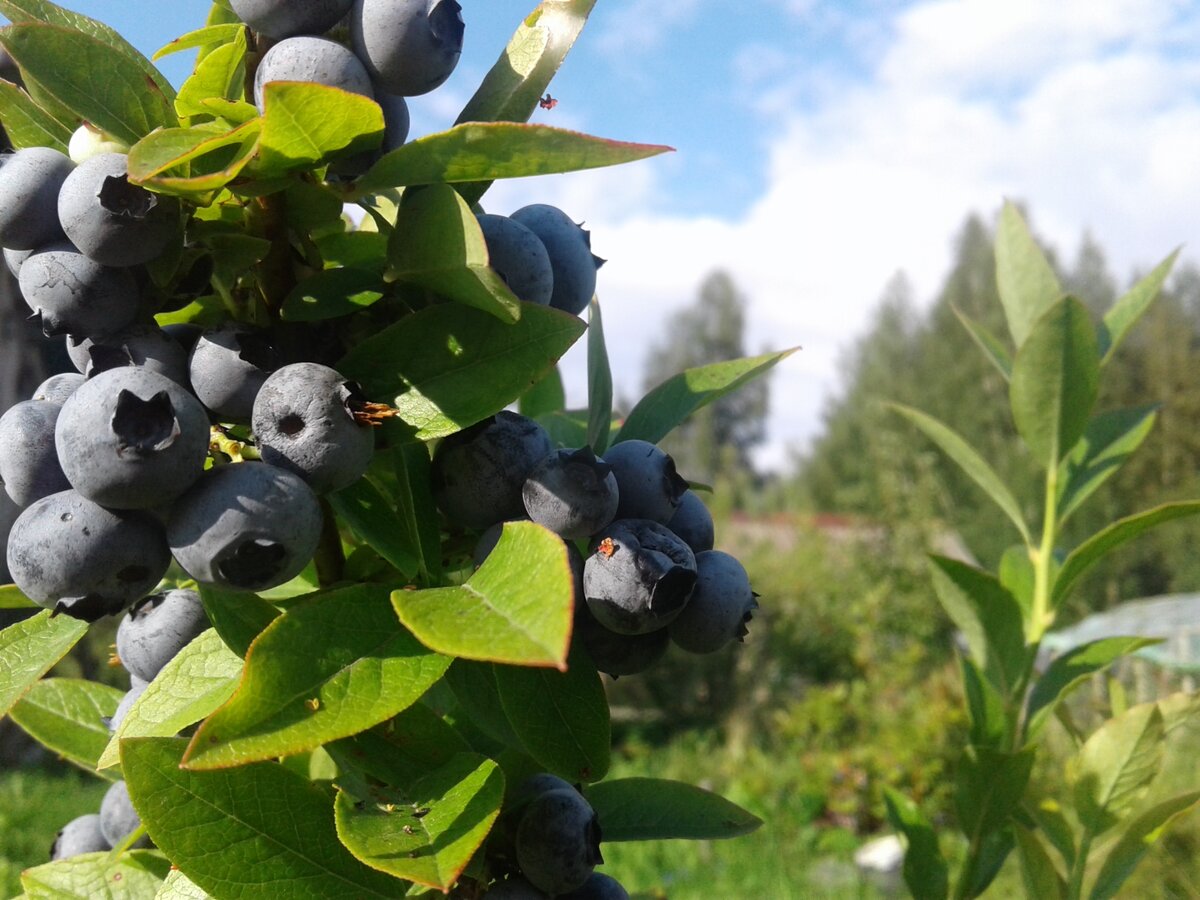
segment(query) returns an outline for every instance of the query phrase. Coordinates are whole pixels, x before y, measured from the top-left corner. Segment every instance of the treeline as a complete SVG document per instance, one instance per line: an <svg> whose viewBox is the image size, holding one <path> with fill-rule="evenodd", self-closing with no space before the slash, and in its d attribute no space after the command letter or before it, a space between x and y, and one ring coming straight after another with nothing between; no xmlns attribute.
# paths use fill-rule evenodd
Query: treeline
<svg viewBox="0 0 1200 900"><path fill-rule="evenodd" d="M994 335L1008 334L996 292L992 229L980 216L970 216L957 236L954 264L933 304L922 310L902 274L886 287L869 330L843 358L843 390L825 409L823 434L800 460L786 492L789 501L814 511L856 514L869 521L898 526L920 522L955 531L979 560L992 565L1017 538L1005 516L994 508L974 484L910 425L887 407L887 400L912 405L946 422L974 445L1017 492L1030 521L1039 519L1039 474L1016 434L1007 403L1007 386L959 321L959 312L985 325ZM1068 538L1072 546L1117 517L1171 500L1200 496L1200 269L1178 267L1155 306L1117 353L1096 410L1158 404L1158 422L1140 452L1076 515ZM1120 600L1175 591L1200 590L1200 526L1185 523L1163 528L1142 539L1093 574L1076 594L1077 612L1108 607ZM1098 320L1125 287L1108 269L1103 249L1085 235L1073 260L1065 263L1047 248L1064 288L1084 302Z"/></svg>

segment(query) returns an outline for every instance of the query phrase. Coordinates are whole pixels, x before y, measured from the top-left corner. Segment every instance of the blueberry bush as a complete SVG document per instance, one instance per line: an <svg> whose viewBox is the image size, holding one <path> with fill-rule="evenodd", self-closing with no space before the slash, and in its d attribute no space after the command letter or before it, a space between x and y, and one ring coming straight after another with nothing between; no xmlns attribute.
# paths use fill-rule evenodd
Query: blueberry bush
<svg viewBox="0 0 1200 900"><path fill-rule="evenodd" d="M635 677L668 653L732 653L758 603L744 567L716 549L706 505L656 444L692 413L770 369L787 351L691 369L667 380L617 418L596 288L599 261L573 215L536 200L507 216L483 210L492 181L634 162L670 148L609 140L528 122L596 0L545 0L526 17L451 129L410 139L406 98L436 89L456 66L466 27L455 0L216 0L206 21L156 54L196 50L195 69L177 90L114 29L43 0L0 0L0 43L20 74L0 84L0 119L15 149L0 165L0 246L46 338L63 341L79 375L56 375L0 420L0 481L21 512L8 534L0 607L29 613L0 634L0 711L60 757L111 783L97 812L63 824L48 861L21 876L27 897L624 897L618 873L598 873L604 842L736 838L762 822L714 793L675 780L609 779L611 718L602 675ZM129 690L49 674L96 620L119 617L114 663L129 673ZM567 409L558 360L586 332L588 406Z"/></svg>
<svg viewBox="0 0 1200 900"><path fill-rule="evenodd" d="M915 898L979 897L1015 850L1028 897L1102 900L1119 895L1123 884L1166 829L1200 802L1200 789L1165 794L1155 782L1183 749L1168 738L1196 721L1200 706L1193 695L1180 694L1129 707L1118 684L1111 692L1111 715L1090 731L1074 719L1066 699L1118 660L1155 641L1134 637L1109 637L1080 645L1051 660L1039 652L1043 636L1059 621L1073 587L1104 556L1158 525L1200 513L1200 501L1176 501L1118 519L1073 547L1063 547L1064 524L1130 457L1151 433L1156 407L1096 411L1100 378L1131 329L1153 304L1176 259L1174 253L1132 287L1095 323L1081 300L1066 294L1015 205L1007 204L1002 212L995 245L997 288L1010 336L1003 339L964 315L959 318L1007 384L1013 422L1027 451L1045 473L1039 527L982 455L943 423L909 406L893 406L956 463L1007 517L1020 540L1003 554L995 573L945 556L932 556L930 568L937 598L962 637L961 672L969 732L955 767L954 798L960 839L944 842L919 804L895 791L887 793L889 819L908 841L903 875ZM1045 763L1047 729L1061 727L1073 750L1058 778L1030 779L1036 763Z"/></svg>

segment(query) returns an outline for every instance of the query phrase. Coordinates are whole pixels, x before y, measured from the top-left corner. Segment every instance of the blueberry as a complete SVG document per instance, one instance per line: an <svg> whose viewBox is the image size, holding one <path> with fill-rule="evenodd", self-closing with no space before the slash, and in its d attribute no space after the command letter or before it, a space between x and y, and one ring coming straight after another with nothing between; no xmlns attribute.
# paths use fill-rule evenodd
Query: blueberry
<svg viewBox="0 0 1200 900"><path fill-rule="evenodd" d="M29 147L0 158L0 246L13 250L29 250L62 239L63 233L57 213L57 200L62 185L75 167L71 160L59 151L46 147Z"/></svg>
<svg viewBox="0 0 1200 900"><path fill-rule="evenodd" d="M334 41L322 37L299 36L286 38L273 46L260 60L254 83L254 101L260 112L264 109L264 88L267 83L278 81L309 82L337 88L374 99L374 94L370 77L362 62L349 49Z"/></svg>
<svg viewBox="0 0 1200 900"><path fill-rule="evenodd" d="M715 536L713 518L705 504L695 492L689 489L685 491L674 514L667 523L668 528L687 543L694 553L699 553L713 549Z"/></svg>
<svg viewBox="0 0 1200 900"><path fill-rule="evenodd" d="M696 554L696 561L698 577L695 589L687 606L669 626L670 639L679 647L689 652L701 654L716 652L734 640L742 640L748 632L746 626L758 605L745 570L737 559L724 552L714 550Z"/></svg>
<svg viewBox="0 0 1200 900"><path fill-rule="evenodd" d="M138 366L157 373L182 386L189 385L187 351L165 331L152 322L142 322L133 324L113 333L99 337L69 337L66 342L68 354L77 370L88 377L117 367Z"/></svg>
<svg viewBox="0 0 1200 900"><path fill-rule="evenodd" d="M482 530L498 522L525 517L522 490L525 480L539 461L552 451L551 441L545 429L532 419L507 411L501 412L442 440L433 457L431 473L435 502L453 523L472 529Z"/></svg>
<svg viewBox="0 0 1200 900"><path fill-rule="evenodd" d="M374 428L356 417L365 400L358 385L348 381L335 370L319 364L304 362L285 366L272 373L264 382L255 399L252 418L252 428L263 460L291 471L303 478L316 493L322 494L341 489L358 480L366 471L374 452Z"/></svg>
<svg viewBox="0 0 1200 900"><path fill-rule="evenodd" d="M122 619L116 635L117 654L126 670L137 679L150 682L174 656L210 625L199 594L192 590L177 589L148 596L135 603Z"/></svg>
<svg viewBox="0 0 1200 900"><path fill-rule="evenodd" d="M171 243L181 240L179 200L171 197L154 193L128 181L127 155L120 153L104 153L92 157L79 165L63 183L58 199L58 215L67 238L86 256L106 266L126 267L148 262L158 257Z"/></svg>
<svg viewBox="0 0 1200 900"><path fill-rule="evenodd" d="M59 460L70 483L80 494L102 505L120 509L147 509L175 499L201 476L208 450L210 427L206 411L192 395L170 379L142 367L128 366L106 370L91 377L63 406L57 422L55 439Z"/></svg>
<svg viewBox="0 0 1200 900"><path fill-rule="evenodd" d="M54 445L54 431L62 406L48 401L30 400L13 405L0 419L0 480L8 496L20 507L26 507L35 501L71 487L60 465Z"/></svg>
<svg viewBox="0 0 1200 900"><path fill-rule="evenodd" d="M34 391L31 399L51 402L60 404L64 403L85 380L85 375L78 373L59 373L49 377L38 386Z"/></svg>
<svg viewBox="0 0 1200 900"><path fill-rule="evenodd" d="M230 0L230 5L237 16L253 30L277 41L298 35L315 35L324 33L334 26L349 10L354 0L307 0L301 3L294 0Z"/></svg>
<svg viewBox="0 0 1200 900"><path fill-rule="evenodd" d="M532 885L526 878L515 876L504 881L496 883L489 888L483 896L483 900L551 900L550 896Z"/></svg>
<svg viewBox="0 0 1200 900"><path fill-rule="evenodd" d="M554 278L550 260L544 244L532 231L512 218L491 214L481 214L477 217L487 245L490 265L519 299L541 305L549 305L553 294Z"/></svg>
<svg viewBox="0 0 1200 900"><path fill-rule="evenodd" d="M445 82L456 66L462 51L464 30L461 6L454 0L355 0L350 19L352 43L356 54L364 61L374 78L391 93L407 96L415 96L429 92Z"/></svg>
<svg viewBox="0 0 1200 900"><path fill-rule="evenodd" d="M105 794L102 800L99 813L101 833L111 846L116 847L141 826L141 820L129 797L126 781L115 781ZM150 843L148 836L143 836L132 846L137 847L149 847Z"/></svg>
<svg viewBox="0 0 1200 900"><path fill-rule="evenodd" d="M270 373L281 365L280 354L267 334L235 323L230 323L205 332L197 341L189 359L189 376L192 387L200 401L223 422L250 423L254 401L258 391Z"/></svg>
<svg viewBox="0 0 1200 900"><path fill-rule="evenodd" d="M86 256L66 241L45 247L30 255L21 266L18 280L22 296L33 311L41 316L43 330L49 337L68 333L81 337L106 334L120 330L130 324L139 312L139 293L136 280L129 270L105 265Z"/></svg>
<svg viewBox="0 0 1200 900"><path fill-rule="evenodd" d="M630 900L630 895L617 880L606 874L594 872L580 888L558 896L555 900Z"/></svg>
<svg viewBox="0 0 1200 900"><path fill-rule="evenodd" d="M146 690L150 682L131 675L131 684L130 688L121 699L115 712L105 723L110 733L115 733L136 702Z"/></svg>
<svg viewBox="0 0 1200 900"><path fill-rule="evenodd" d="M531 519L566 539L583 539L601 530L613 520L618 506L618 486L610 466L595 456L589 446L578 450L561 449L552 452L536 465L523 486L524 506Z"/></svg>
<svg viewBox="0 0 1200 900"><path fill-rule="evenodd" d="M12 525L22 510L8 497L6 492L0 491L0 541L7 545ZM8 569L6 554L0 558L0 585L10 584L12 579Z"/></svg>
<svg viewBox="0 0 1200 900"><path fill-rule="evenodd" d="M135 600L149 593L164 575L171 560L161 525L148 515L137 511L111 511L91 502L72 490L50 495L28 506L14 522L7 546L7 563L14 582L25 596L44 607L90 622L119 612Z"/></svg>
<svg viewBox="0 0 1200 900"><path fill-rule="evenodd" d="M532 231L541 241L545 247L553 272L553 290L551 306L578 315L587 307L595 293L597 269L605 262L591 252L589 233L556 207L544 204L532 204L513 212L511 218Z"/></svg>
<svg viewBox="0 0 1200 900"><path fill-rule="evenodd" d="M296 576L314 556L323 524L319 502L309 487L297 475L266 463L250 462L219 466L209 470L171 508L167 526L168 542L180 566L199 582L219 585L237 591L255 591L277 586Z"/></svg>
<svg viewBox="0 0 1200 900"><path fill-rule="evenodd" d="M37 248L23 250L19 250L4 248L3 253L6 265L10 273L15 277L19 276L20 269L27 258L35 252Z"/></svg>
<svg viewBox="0 0 1200 900"><path fill-rule="evenodd" d="M658 663L665 656L669 643L668 629L664 627L644 634L621 634L605 628L593 615L588 604L581 599L575 606L573 638L582 644L598 670L614 678L642 673Z"/></svg>
<svg viewBox="0 0 1200 900"><path fill-rule="evenodd" d="M584 593L589 609L601 625L620 634L641 635L660 629L670 623L687 604L696 582L697 575L694 556L690 548L664 526L648 520L628 519L616 521L594 538L584 569Z"/></svg>
<svg viewBox="0 0 1200 900"><path fill-rule="evenodd" d="M100 815L93 813L79 816L66 824L57 834L50 852L51 861L67 859L81 854L106 851L112 848L100 828Z"/></svg>
<svg viewBox="0 0 1200 900"><path fill-rule="evenodd" d="M536 887L553 895L576 889L584 884L596 865L604 862L600 851L601 831L595 812L579 792L572 788L547 791L531 801L522 816L515 839L515 852L522 875Z"/></svg>
<svg viewBox="0 0 1200 900"><path fill-rule="evenodd" d="M673 517L688 487L686 481L678 475L673 458L653 444L640 440L629 440L615 444L606 451L604 459L612 468L619 490L618 518L643 518L666 524Z"/></svg>

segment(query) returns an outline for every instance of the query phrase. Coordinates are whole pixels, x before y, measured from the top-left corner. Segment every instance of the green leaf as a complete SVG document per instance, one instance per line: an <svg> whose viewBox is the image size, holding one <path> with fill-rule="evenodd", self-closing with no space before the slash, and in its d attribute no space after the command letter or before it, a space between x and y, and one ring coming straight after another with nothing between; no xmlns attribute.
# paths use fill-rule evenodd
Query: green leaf
<svg viewBox="0 0 1200 900"><path fill-rule="evenodd" d="M1083 825L1095 835L1100 835L1118 823L1144 794L1159 770L1163 754L1164 721L1157 704L1151 703L1133 707L1121 715L1107 721L1087 740L1073 762L1073 796L1076 810Z"/></svg>
<svg viewBox="0 0 1200 900"><path fill-rule="evenodd" d="M398 520L406 535L406 542L416 554L422 576L431 580L438 578L442 571L441 536L438 525L438 514L432 493L431 460L427 446L419 441L395 444L390 456L395 478L391 483L391 491Z"/></svg>
<svg viewBox="0 0 1200 900"><path fill-rule="evenodd" d="M427 773L448 763L457 754L471 749L455 730L427 706L417 702L389 721L373 728L327 745L326 749L342 765L363 771L387 785L407 791Z"/></svg>
<svg viewBox="0 0 1200 900"><path fill-rule="evenodd" d="M157 127L175 127L178 122L167 98L157 85L148 83L144 70L137 62L115 50L108 44L80 32L45 24L12 25L0 31L0 42L24 71L81 119L89 122L127 144L132 144Z"/></svg>
<svg viewBox="0 0 1200 900"><path fill-rule="evenodd" d="M1035 589L1035 569L1030 554L1030 548L1024 544L1016 544L1006 549L1002 555L998 569L998 577L1000 582L1015 598L1021 610L1024 619L1029 620L1032 614L1032 602Z"/></svg>
<svg viewBox="0 0 1200 900"><path fill-rule="evenodd" d="M556 365L550 369L547 374L520 397L518 403L519 413L530 418L535 418L565 409L565 392L561 375Z"/></svg>
<svg viewBox="0 0 1200 900"><path fill-rule="evenodd" d="M1156 639L1129 637L1116 637L1093 641L1074 648L1053 660L1034 685L1027 702L1026 731L1028 739L1036 737L1048 722L1055 706L1097 672L1104 670L1116 660L1141 648L1158 643Z"/></svg>
<svg viewBox="0 0 1200 900"><path fill-rule="evenodd" d="M996 878L1015 845L1011 827L985 834L982 838L977 856L968 860L961 878L968 887L962 896L971 897L981 896Z"/></svg>
<svg viewBox="0 0 1200 900"><path fill-rule="evenodd" d="M566 666L574 600L574 582L563 541L543 527L530 522L505 522L499 542L476 572L463 585L417 591L403 590L394 592L391 599L400 619L425 645L438 652L457 657L532 666Z"/></svg>
<svg viewBox="0 0 1200 900"><path fill-rule="evenodd" d="M152 133L131 148L129 155L130 180L151 189L190 199L203 206L210 203L215 194L237 177L256 152L262 122L256 119L224 132L214 131L211 126L165 129ZM228 235L230 239L259 240L247 235Z"/></svg>
<svg viewBox="0 0 1200 900"><path fill-rule="evenodd" d="M23 593L13 584L0 586L0 609L11 610L34 609L38 608L37 604L25 597Z"/></svg>
<svg viewBox="0 0 1200 900"><path fill-rule="evenodd" d="M175 112L181 117L212 115L212 108L206 104L213 98L236 101L243 97L246 73L245 60L247 52L246 30L240 27L235 33L233 40L218 47L198 61L193 72L182 85L174 103Z"/></svg>
<svg viewBox="0 0 1200 900"><path fill-rule="evenodd" d="M551 126L498 122L494 123L464 123L446 131L418 138L386 154L355 184L351 199L395 187L447 183L490 181L498 179L554 174L615 165L655 156L673 149L665 146L613 141Z"/></svg>
<svg viewBox="0 0 1200 900"><path fill-rule="evenodd" d="M599 781L607 774L610 763L611 731L609 708L602 681L594 666L580 651L574 651L565 672L525 667L497 666L494 671L503 710L514 731L527 751L541 766L573 783Z"/></svg>
<svg viewBox="0 0 1200 900"><path fill-rule="evenodd" d="M208 629L191 641L168 662L127 712L116 732L107 743L95 765L98 770L118 765L120 741L128 737L170 737L201 720L227 702L236 689L243 667L242 658L229 649L214 629Z"/></svg>
<svg viewBox="0 0 1200 900"><path fill-rule="evenodd" d="M121 690L81 679L51 678L36 682L11 710L11 718L27 733L49 749L86 770L95 771L99 758L109 741L110 733L104 720L113 715L122 697Z"/></svg>
<svg viewBox="0 0 1200 900"><path fill-rule="evenodd" d="M361 802L344 791L339 791L334 805L338 838L363 863L393 876L448 892L489 832L503 801L505 780L496 762L474 753L460 753L444 766L432 771L404 792L384 790Z"/></svg>
<svg viewBox="0 0 1200 900"><path fill-rule="evenodd" d="M50 611L42 611L32 617L16 623L0 631L0 716L7 714L28 688L66 655L87 630L87 623L65 615L53 616Z"/></svg>
<svg viewBox="0 0 1200 900"><path fill-rule="evenodd" d="M426 288L446 298L486 312L507 323L515 322L521 315L521 301L514 295L498 272L490 266L488 249L476 215L458 192L448 185L437 184L405 191L402 196L394 231L389 242L389 258L392 268L391 274L397 281Z"/></svg>
<svg viewBox="0 0 1200 900"><path fill-rule="evenodd" d="M413 544L414 535L405 525L387 498L368 478L364 477L349 486L330 495L330 502L338 516L355 534L407 577L412 578L420 571L419 550Z"/></svg>
<svg viewBox="0 0 1200 900"><path fill-rule="evenodd" d="M989 573L949 558L932 555L930 559L934 585L938 598L946 612L965 636L973 659L1004 696L1010 695L1023 676L1027 665L1028 656L1020 607L1015 598Z"/></svg>
<svg viewBox="0 0 1200 900"><path fill-rule="evenodd" d="M971 746L959 761L955 800L961 828L971 841L1004 829L1019 806L1031 772L1035 754L1034 747L1011 753Z"/></svg>
<svg viewBox="0 0 1200 900"><path fill-rule="evenodd" d="M177 739L137 738L123 741L120 756L131 799L155 844L197 885L215 897L274 897L281 885L300 884L310 897L402 898L407 886L361 865L337 840L331 803L327 792L277 763L257 763L222 771L198 772L180 767L185 741Z"/></svg>
<svg viewBox="0 0 1200 900"><path fill-rule="evenodd" d="M446 682L472 725L494 740L515 749L524 751L524 744L513 728L506 714L501 700L497 679L497 665L455 658L445 677Z"/></svg>
<svg viewBox="0 0 1200 900"><path fill-rule="evenodd" d="M155 900L210 900L210 896L192 881L178 869L172 869L169 873L155 896Z"/></svg>
<svg viewBox="0 0 1200 900"><path fill-rule="evenodd" d="M695 411L737 389L768 371L800 348L794 348L780 352L721 362L686 370L672 377L652 390L635 405L613 443L636 439L657 443Z"/></svg>
<svg viewBox="0 0 1200 900"><path fill-rule="evenodd" d="M251 167L255 176L265 179L312 167L334 158L368 150L378 146L384 127L382 111L377 103L367 97L322 84L278 81L267 83L263 90L262 128L257 155Z"/></svg>
<svg viewBox="0 0 1200 900"><path fill-rule="evenodd" d="M541 3L519 26L503 52L459 115L456 123L507 121L520 122L528 120L585 24L597 0L551 0Z"/></svg>
<svg viewBox="0 0 1200 900"><path fill-rule="evenodd" d="M1154 425L1158 406L1154 405L1102 413L1089 422L1082 438L1059 466L1058 520L1064 521L1101 485L1118 470L1147 437Z"/></svg>
<svg viewBox="0 0 1200 900"><path fill-rule="evenodd" d="M1058 301L1038 320L1017 353L1014 363L1010 394L1012 410L1017 429L1037 460L1045 467L1055 466L1084 434L1098 392L1099 362L1095 333L1087 309L1072 296Z"/></svg>
<svg viewBox="0 0 1200 900"><path fill-rule="evenodd" d="M983 352L985 356L997 369L1006 380L1011 380L1013 362L1012 355L1006 346L994 335L980 323L976 322L952 304L951 309L972 338Z"/></svg>
<svg viewBox="0 0 1200 900"><path fill-rule="evenodd" d="M998 291L1015 344L1020 349L1038 321L1063 294L1052 268L1031 234L1017 207L1012 202L1005 202L998 226L995 251Z"/></svg>
<svg viewBox="0 0 1200 900"><path fill-rule="evenodd" d="M732 838L751 833L763 824L761 819L715 793L681 782L655 778L635 777L605 781L588 787L585 795L602 823L604 842L617 842L676 839L708 840Z"/></svg>
<svg viewBox="0 0 1200 900"><path fill-rule="evenodd" d="M73 128L61 122L43 108L23 89L7 81L0 80L0 121L14 149L42 146L50 147L63 153L67 152Z"/></svg>
<svg viewBox="0 0 1200 900"><path fill-rule="evenodd" d="M1105 528L1074 549L1067 557L1053 586L1051 606L1056 609L1065 598L1079 578L1110 551L1160 524L1200 513L1200 501L1182 501L1165 504L1121 519Z"/></svg>
<svg viewBox="0 0 1200 900"><path fill-rule="evenodd" d="M948 868L940 850L936 832L915 802L894 790L884 787L884 794L888 818L893 828L904 835L907 843L904 860L903 877L914 900L945 900L948 894L949 884Z"/></svg>
<svg viewBox="0 0 1200 900"><path fill-rule="evenodd" d="M558 410L559 411L539 416L536 421L547 431L555 447L576 448L584 446L587 442L587 432L590 414L587 409Z"/></svg>
<svg viewBox="0 0 1200 900"><path fill-rule="evenodd" d="M995 748L1000 747L1009 729L1005 699L998 690L983 674L978 667L970 658L963 656L960 660L963 675L964 689L970 721L970 743L976 746Z"/></svg>
<svg viewBox="0 0 1200 900"><path fill-rule="evenodd" d="M1105 314L1099 336L1099 347L1103 365L1107 364L1132 327L1150 307L1156 298L1179 256L1181 249L1177 249L1117 301Z"/></svg>
<svg viewBox="0 0 1200 900"><path fill-rule="evenodd" d="M918 410L901 404L889 403L888 406L914 424L966 473L1009 518L1017 528L1025 544L1032 544L1032 538L1016 498L988 463L959 435L936 419Z"/></svg>
<svg viewBox="0 0 1200 900"><path fill-rule="evenodd" d="M1117 896L1122 886L1148 851L1176 820L1192 811L1200 799L1200 791L1193 791L1172 798L1157 804L1134 818L1125 829L1120 838L1107 852L1089 896L1090 900L1105 900Z"/></svg>
<svg viewBox="0 0 1200 900"><path fill-rule="evenodd" d="M1052 799L1043 799L1040 803L1026 809L1042 833L1060 854L1068 871L1075 865L1076 852L1074 828L1068 820L1060 804Z"/></svg>
<svg viewBox="0 0 1200 900"><path fill-rule="evenodd" d="M396 621L384 586L356 585L319 594L283 613L256 638L248 652L242 681L232 699L203 723L190 743L184 764L193 769L212 769L303 752L387 720L417 700L444 672L450 660L428 652Z"/></svg>
<svg viewBox="0 0 1200 900"><path fill-rule="evenodd" d="M106 44L140 68L153 84L153 89L161 93L168 103L174 98L174 91L170 84L150 61L113 28L99 21L63 8L47 0L0 0L0 12L15 24L39 22L79 31Z"/></svg>
<svg viewBox="0 0 1200 900"><path fill-rule="evenodd" d="M520 321L509 325L488 314L457 304L438 304L402 319L355 346L335 367L347 377L360 382L370 397L391 402L398 410L400 419L414 427L416 439L425 440L446 436L498 412L535 384L580 336L585 327L578 317L547 307L524 303Z"/></svg>
<svg viewBox="0 0 1200 900"><path fill-rule="evenodd" d="M207 26L187 33L169 42L154 53L152 57L154 61L169 55L191 49L226 44L233 41L240 35L244 35L245 29L242 24L227 23Z"/></svg>
<svg viewBox="0 0 1200 900"><path fill-rule="evenodd" d="M321 271L307 277L293 288L284 299L280 312L283 320L301 322L320 321L344 316L368 307L383 297L385 287L379 274L359 269L335 268Z"/></svg>
<svg viewBox="0 0 1200 900"><path fill-rule="evenodd" d="M209 620L226 645L240 658L244 658L253 640L281 614L278 610L270 603L251 593L226 591L214 585L200 584L198 589Z"/></svg>
<svg viewBox="0 0 1200 900"><path fill-rule="evenodd" d="M147 897L153 897L170 869L171 863L161 853L147 850L134 850L118 855L107 852L88 853L28 869L21 874L21 884L29 900L67 900L71 898L86 898L90 900L143 900Z"/></svg>
<svg viewBox="0 0 1200 900"><path fill-rule="evenodd" d="M613 386L610 366L605 341L601 310L598 299L592 298L589 307L588 353L588 443L597 455L602 456L608 446L612 421Z"/></svg>
<svg viewBox="0 0 1200 900"><path fill-rule="evenodd" d="M1027 896L1041 900L1066 900L1066 883L1050 857L1044 845L1035 833L1018 825L1013 828L1021 864L1022 880Z"/></svg>

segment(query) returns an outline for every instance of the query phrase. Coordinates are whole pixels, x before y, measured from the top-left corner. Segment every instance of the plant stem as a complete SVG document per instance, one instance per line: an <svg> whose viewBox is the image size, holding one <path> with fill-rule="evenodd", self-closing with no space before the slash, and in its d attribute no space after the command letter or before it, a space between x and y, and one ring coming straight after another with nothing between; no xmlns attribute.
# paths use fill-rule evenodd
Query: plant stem
<svg viewBox="0 0 1200 900"><path fill-rule="evenodd" d="M1074 860L1067 887L1067 900L1078 900L1082 897L1083 883L1086 872L1087 858L1090 852L1093 836L1091 828L1085 828L1082 835L1079 849Z"/></svg>
<svg viewBox="0 0 1200 900"><path fill-rule="evenodd" d="M1047 470L1042 536L1035 562L1035 582L1028 644L1036 646L1052 623L1054 616L1050 608L1051 575L1058 524L1057 519L1057 491L1058 467L1052 461Z"/></svg>
<svg viewBox="0 0 1200 900"><path fill-rule="evenodd" d="M323 518L322 529L317 549L314 555L314 562L320 587L325 588L341 581L344 573L345 559L335 513L327 499L322 498L321 503Z"/></svg>

